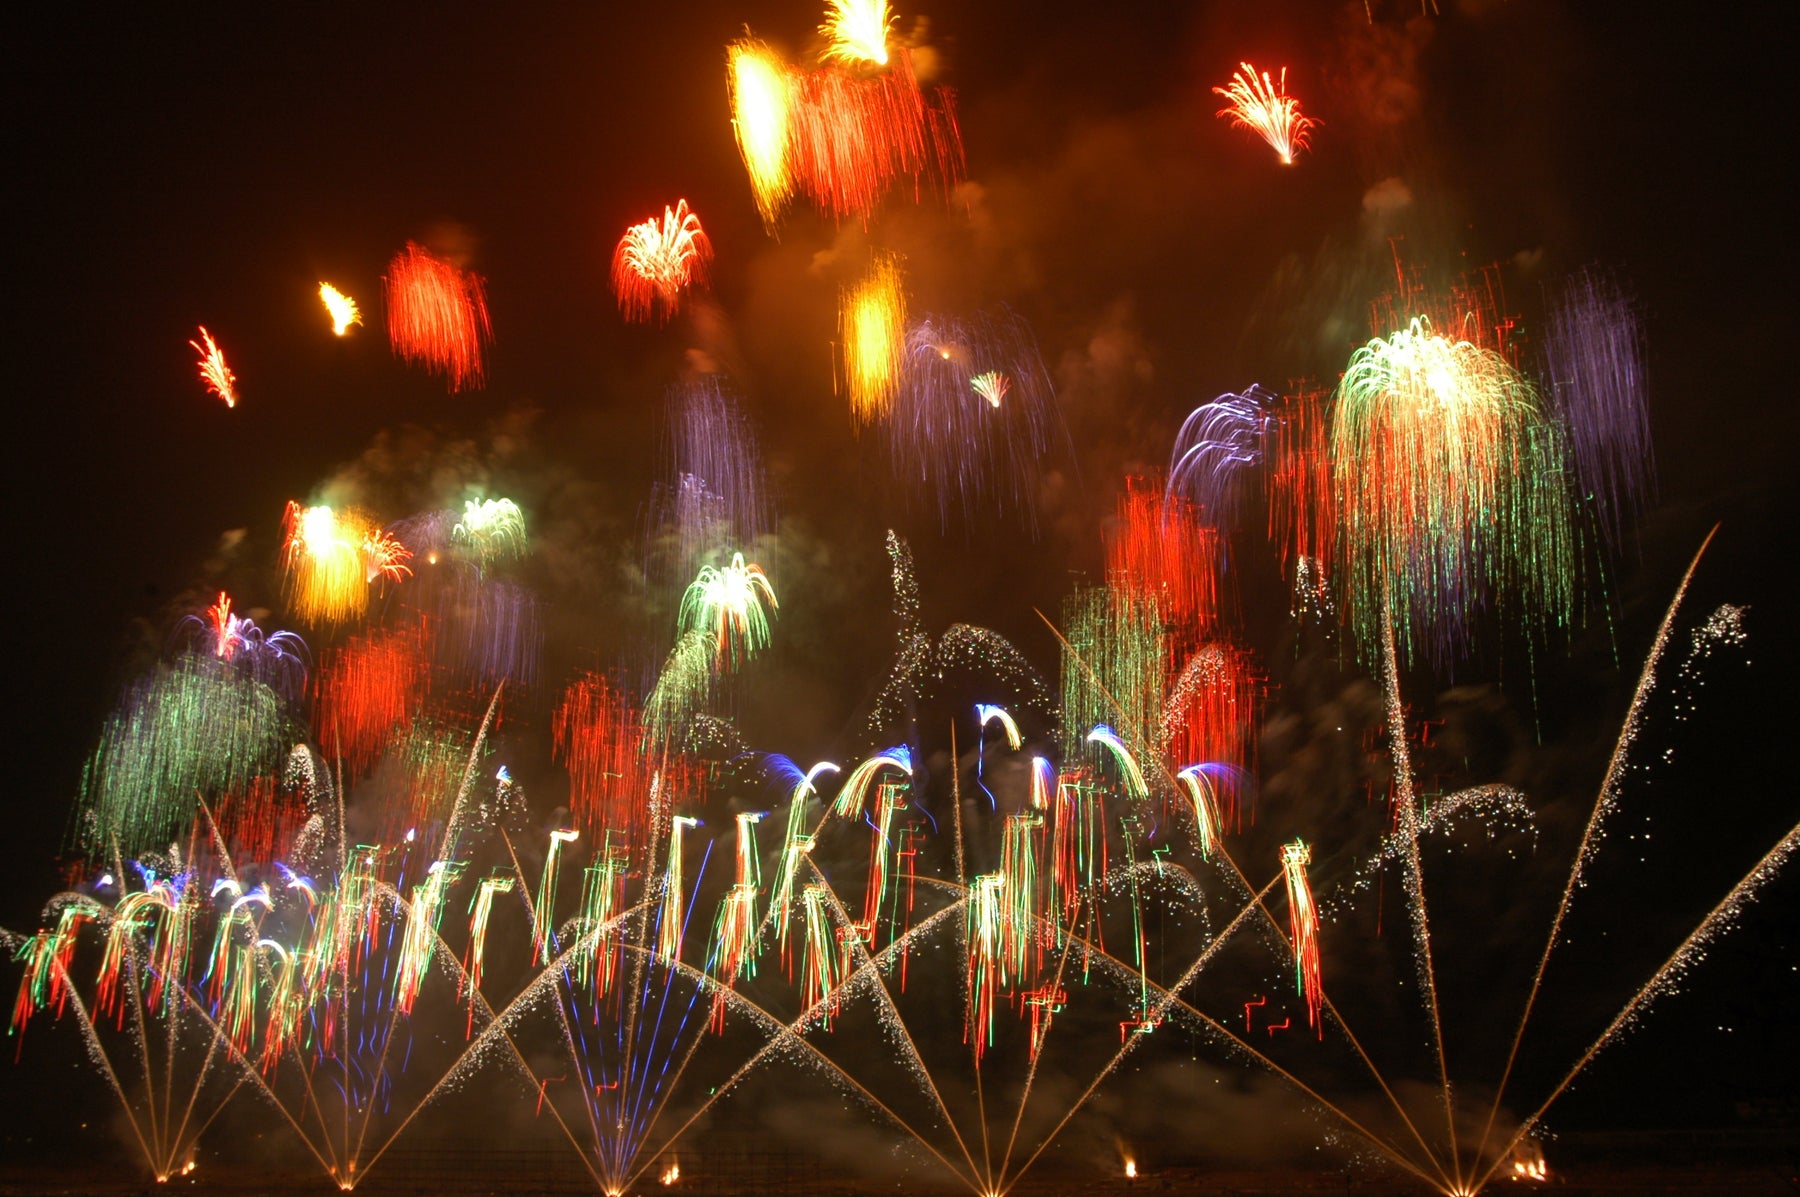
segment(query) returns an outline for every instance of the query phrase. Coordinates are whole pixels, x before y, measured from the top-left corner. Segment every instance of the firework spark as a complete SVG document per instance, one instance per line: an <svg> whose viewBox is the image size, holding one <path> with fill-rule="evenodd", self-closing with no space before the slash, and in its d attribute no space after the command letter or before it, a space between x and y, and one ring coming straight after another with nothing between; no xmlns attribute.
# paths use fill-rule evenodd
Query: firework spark
<svg viewBox="0 0 1800 1197"><path fill-rule="evenodd" d="M1230 103L1216 115L1231 118L1234 127L1248 128L1263 138L1277 153L1282 163L1292 165L1295 154L1308 147L1310 130L1320 122L1302 115L1297 100L1285 92L1286 67L1282 68L1278 84L1272 81L1267 71L1260 74L1247 62L1241 64L1228 87L1212 89Z"/></svg>
<svg viewBox="0 0 1800 1197"><path fill-rule="evenodd" d="M484 352L492 337L483 278L414 243L410 243L391 260L385 280L390 343L396 356L445 376L450 392L483 386L485 379Z"/></svg>
<svg viewBox="0 0 1800 1197"><path fill-rule="evenodd" d="M359 307L354 300L329 283L322 281L319 285L320 297L331 319L334 336L343 337L351 325L361 325L363 321Z"/></svg>
<svg viewBox="0 0 1800 1197"><path fill-rule="evenodd" d="M711 245L698 219L682 198L659 219L654 216L629 227L616 247L612 262L612 284L625 320L641 324L655 316L659 323L666 322L678 309L682 290L704 280L706 265L712 254Z"/></svg>
<svg viewBox="0 0 1800 1197"><path fill-rule="evenodd" d="M227 365L224 353L204 326L199 326L199 332L202 343L190 339L189 344L200 356L198 364L199 376L211 393L223 401L228 408L234 408L237 401L235 386L236 376Z"/></svg>
<svg viewBox="0 0 1800 1197"><path fill-rule="evenodd" d="M722 569L704 566L684 595L680 615L683 631L712 632L715 644L715 667L733 669L768 645L770 636L768 618L763 605L765 597L770 610L778 606L771 582L759 565L745 562L742 553L734 554L731 563Z"/></svg>
<svg viewBox="0 0 1800 1197"><path fill-rule="evenodd" d="M1311 849L1300 839L1282 847L1281 855L1289 902L1291 942L1295 966L1297 987L1307 1003L1309 1023L1323 1032L1319 1019L1323 998L1320 976L1317 914L1305 868L1311 859Z"/></svg>

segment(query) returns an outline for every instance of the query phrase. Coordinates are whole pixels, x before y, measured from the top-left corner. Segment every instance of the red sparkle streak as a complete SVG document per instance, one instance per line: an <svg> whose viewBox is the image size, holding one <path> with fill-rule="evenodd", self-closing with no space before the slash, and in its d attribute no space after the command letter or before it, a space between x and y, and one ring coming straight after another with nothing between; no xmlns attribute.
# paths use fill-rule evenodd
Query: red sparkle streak
<svg viewBox="0 0 1800 1197"><path fill-rule="evenodd" d="M485 380L484 348L492 337L482 277L434 254L411 241L391 260L385 281L390 343L396 356L446 377L450 392L481 386Z"/></svg>
<svg viewBox="0 0 1800 1197"><path fill-rule="evenodd" d="M200 337L204 344L190 339L189 344L200 356L198 364L200 378L206 383L208 390L222 400L228 408L234 408L237 401L235 386L236 377L227 364L222 350L204 326L199 326Z"/></svg>

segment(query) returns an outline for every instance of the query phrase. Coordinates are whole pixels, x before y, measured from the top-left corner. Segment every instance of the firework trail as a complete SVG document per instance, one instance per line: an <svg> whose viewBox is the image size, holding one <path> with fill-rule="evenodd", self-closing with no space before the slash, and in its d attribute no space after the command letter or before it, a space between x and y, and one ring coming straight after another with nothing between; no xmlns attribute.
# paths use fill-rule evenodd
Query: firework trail
<svg viewBox="0 0 1800 1197"><path fill-rule="evenodd" d="M229 368L222 350L204 326L199 326L200 337L204 344L190 339L189 344L200 356L198 364L199 376L206 385L209 392L223 401L228 408L234 408L237 401L235 386L236 376Z"/></svg>
<svg viewBox="0 0 1800 1197"><path fill-rule="evenodd" d="M416 622L372 633L343 642L326 656L316 678L313 725L321 751L359 773L372 765L389 746L393 730L409 720L425 698L430 648L424 623Z"/></svg>
<svg viewBox="0 0 1800 1197"><path fill-rule="evenodd" d="M351 325L361 325L363 321L359 307L354 300L329 283L322 281L319 285L319 295L332 321L332 330L335 336L344 337Z"/></svg>
<svg viewBox="0 0 1800 1197"><path fill-rule="evenodd" d="M715 921L711 956L713 973L726 988L743 978L755 976L759 945L757 903L760 886L760 871L753 826L763 818L762 812L741 812L736 816L737 834L737 869L734 882L721 902ZM725 988L715 994L711 1024L714 1030L723 1030L727 1001Z"/></svg>
<svg viewBox="0 0 1800 1197"><path fill-rule="evenodd" d="M1283 164L1292 165L1295 154L1309 147L1310 130L1321 123L1301 114L1298 101L1285 92L1286 67L1282 68L1278 82L1272 82L1268 72L1259 73L1247 62L1241 64L1228 87L1214 87L1214 92L1228 100L1228 106L1216 114L1221 117L1229 117L1234 127L1251 129L1274 149Z"/></svg>
<svg viewBox="0 0 1800 1197"><path fill-rule="evenodd" d="M395 355L445 377L450 392L481 387L485 381L484 352L492 337L482 277L428 251L417 243L410 242L391 260L385 280L389 338Z"/></svg>
<svg viewBox="0 0 1800 1197"><path fill-rule="evenodd" d="M680 962L685 926L684 880L682 848L685 828L698 828L700 820L687 816L674 816L670 822L667 864L662 883L661 905L658 923L657 957L672 969Z"/></svg>
<svg viewBox="0 0 1800 1197"><path fill-rule="evenodd" d="M1567 431L1580 495L1592 496L1596 521L1610 544L1619 546L1628 519L1636 514L1655 490L1655 473L1648 415L1645 356L1637 310L1616 281L1594 268L1570 278L1550 316L1544 354L1551 401L1558 420Z"/></svg>
<svg viewBox="0 0 1800 1197"><path fill-rule="evenodd" d="M1210 859L1218 844L1221 825L1220 807L1217 798L1217 791L1205 766L1191 765L1179 771L1178 778L1189 793L1196 830L1196 840L1203 858Z"/></svg>
<svg viewBox="0 0 1800 1197"><path fill-rule="evenodd" d="M1332 467L1329 446L1330 420L1326 392L1312 388L1284 398L1268 434L1267 475L1269 538L1279 551L1286 570L1294 574L1296 593L1302 591L1302 569L1310 573L1309 583L1314 590L1323 585L1322 563L1333 555L1336 513L1333 506Z"/></svg>
<svg viewBox="0 0 1800 1197"><path fill-rule="evenodd" d="M654 216L629 227L616 247L612 262L612 285L626 322L643 323L654 317L663 324L678 310L682 291L704 280L706 267L712 255L712 247L698 219L682 198L674 207L667 207L660 221Z"/></svg>
<svg viewBox="0 0 1800 1197"><path fill-rule="evenodd" d="M648 794L650 778L646 756L640 751L641 716L627 694L599 674L587 673L570 684L554 713L552 724L553 757L561 761L570 776L569 806L572 818L594 835L604 828L634 843L643 843L649 832Z"/></svg>
<svg viewBox="0 0 1800 1197"><path fill-rule="evenodd" d="M1121 595L1110 587L1090 587L1075 591L1064 603L1063 696L1064 760L1078 759L1091 741L1081 729L1117 725L1122 742L1134 744L1138 751L1155 757L1161 749L1154 739L1163 725L1163 699L1169 667L1167 638L1163 634L1164 623L1155 600Z"/></svg>
<svg viewBox="0 0 1800 1197"><path fill-rule="evenodd" d="M1294 959L1297 989L1306 1001L1309 1024L1318 1029L1321 1039L1324 1031L1319 1018L1322 1002L1322 987L1320 978L1317 913L1306 871L1311 859L1311 849L1300 839L1283 846L1281 855L1289 902L1290 936Z"/></svg>
<svg viewBox="0 0 1800 1197"><path fill-rule="evenodd" d="M849 397L853 421L863 426L887 415L894 403L902 379L907 311L899 260L895 255L880 255L866 278L841 293L839 331L845 387Z"/></svg>
<svg viewBox="0 0 1800 1197"><path fill-rule="evenodd" d="M464 1037L472 1036L472 1031L476 997L480 993L485 961L485 947L494 899L497 895L513 892L515 876L496 872L480 882L470 906L470 932L464 959L465 980L463 998L470 1009Z"/></svg>
<svg viewBox="0 0 1800 1197"><path fill-rule="evenodd" d="M790 164L793 96L787 68L767 45L753 39L734 43L728 50L733 126L759 211L767 228L772 230L794 187Z"/></svg>
<svg viewBox="0 0 1800 1197"><path fill-rule="evenodd" d="M1149 798L1149 789L1143 773L1131 751L1112 728L1102 724L1094 727L1085 738L1087 743L1100 745L1108 749L1118 764L1129 794L1140 801Z"/></svg>
<svg viewBox="0 0 1800 1197"><path fill-rule="evenodd" d="M579 839L579 830L559 829L551 832L536 901L533 908L535 916L533 933L534 963L538 965L549 963L562 950L555 937L555 912L560 876L561 855L564 846Z"/></svg>

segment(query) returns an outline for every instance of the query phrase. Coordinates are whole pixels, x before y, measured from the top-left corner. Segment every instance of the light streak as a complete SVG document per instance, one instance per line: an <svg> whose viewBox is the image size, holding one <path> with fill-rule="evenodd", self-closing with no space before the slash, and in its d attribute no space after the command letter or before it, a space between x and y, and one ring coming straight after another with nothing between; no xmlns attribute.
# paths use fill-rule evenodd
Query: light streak
<svg viewBox="0 0 1800 1197"><path fill-rule="evenodd" d="M204 326L199 326L200 337L205 345L190 339L189 344L200 356L198 364L199 376L211 393L223 401L228 408L234 408L238 399L235 388L236 376L227 365L224 353Z"/></svg>
<svg viewBox="0 0 1800 1197"><path fill-rule="evenodd" d="M1234 75L1229 87L1212 89L1230 103L1216 115L1230 118L1234 127L1248 128L1264 139L1277 153L1282 163L1292 165L1295 154L1308 147L1311 129L1321 123L1301 114L1298 102L1285 91L1286 67L1282 68L1278 83L1272 82L1268 72L1259 73L1246 61Z"/></svg>
<svg viewBox="0 0 1800 1197"><path fill-rule="evenodd" d="M320 297L332 321L332 330L335 336L344 337L351 325L361 325L363 321L360 310L355 301L328 282L320 282L319 287Z"/></svg>

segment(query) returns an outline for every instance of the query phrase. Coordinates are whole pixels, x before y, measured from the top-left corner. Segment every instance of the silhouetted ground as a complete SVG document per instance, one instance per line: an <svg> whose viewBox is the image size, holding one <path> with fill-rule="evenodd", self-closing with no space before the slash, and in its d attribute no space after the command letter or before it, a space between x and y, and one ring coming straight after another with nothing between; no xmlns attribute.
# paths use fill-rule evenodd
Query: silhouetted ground
<svg viewBox="0 0 1800 1197"><path fill-rule="evenodd" d="M1552 1176L1544 1183L1498 1180L1484 1191L1492 1194L1555 1197L1756 1197L1800 1194L1800 1131L1652 1132L1574 1136L1551 1144ZM1216 1197L1310 1194L1407 1197L1434 1191L1411 1181L1364 1166L1328 1171L1281 1170L1223 1171L1192 1167L1155 1168L1134 1180L1088 1172L1075 1176L1044 1167L1007 1190L1018 1197L1147 1197L1152 1194L1193 1194ZM391 1151L356 1191L371 1197L423 1197L431 1195L530 1197L597 1192L596 1184L569 1155L537 1151L462 1153L449 1146ZM39 1163L0 1162L0 1197L79 1195L117 1197L232 1194L241 1197L332 1192L330 1180L315 1172L275 1171L208 1162L204 1156L192 1174L159 1185L115 1162L95 1166L67 1158ZM919 1174L877 1180L833 1172L795 1153L757 1153L712 1160L690 1155L681 1161L682 1175L670 1188L658 1184L654 1169L628 1191L638 1194L811 1197L968 1192Z"/></svg>

